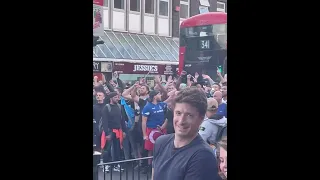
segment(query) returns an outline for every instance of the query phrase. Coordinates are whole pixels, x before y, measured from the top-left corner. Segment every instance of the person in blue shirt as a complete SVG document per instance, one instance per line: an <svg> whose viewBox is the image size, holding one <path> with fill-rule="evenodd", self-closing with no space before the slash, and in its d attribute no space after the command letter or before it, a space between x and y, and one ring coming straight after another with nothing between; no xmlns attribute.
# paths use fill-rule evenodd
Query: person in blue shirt
<svg viewBox="0 0 320 180"><path fill-rule="evenodd" d="M159 137L164 134L166 130L165 128L167 125L167 120L165 120L165 113L167 108L167 104L163 102L159 102L161 101L161 95L159 91L155 90L149 93L149 97L148 102L143 109L142 114L142 127L143 137L145 141L144 147L148 152L148 156L152 156L155 140ZM151 159L148 164L151 165Z"/></svg>
<svg viewBox="0 0 320 180"><path fill-rule="evenodd" d="M214 91L213 98L217 100L218 104L219 104L218 107L216 115L220 115L226 117L227 119L227 104L222 102L222 93L220 91L216 91L215 93Z"/></svg>

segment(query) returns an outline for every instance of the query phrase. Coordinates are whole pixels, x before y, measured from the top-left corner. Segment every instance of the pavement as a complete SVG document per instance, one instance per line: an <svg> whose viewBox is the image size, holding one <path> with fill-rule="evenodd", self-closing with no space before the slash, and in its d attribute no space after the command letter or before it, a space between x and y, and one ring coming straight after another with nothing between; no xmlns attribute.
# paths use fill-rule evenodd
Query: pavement
<svg viewBox="0 0 320 180"><path fill-rule="evenodd" d="M107 173L104 173L102 170L102 168L99 168L99 172L98 180L151 180L151 173L149 173L148 178L146 174L144 174L140 173L140 178L139 175L138 170L134 170L130 167L131 168L125 169L121 174L121 178L120 176L120 172L115 172L115 171Z"/></svg>

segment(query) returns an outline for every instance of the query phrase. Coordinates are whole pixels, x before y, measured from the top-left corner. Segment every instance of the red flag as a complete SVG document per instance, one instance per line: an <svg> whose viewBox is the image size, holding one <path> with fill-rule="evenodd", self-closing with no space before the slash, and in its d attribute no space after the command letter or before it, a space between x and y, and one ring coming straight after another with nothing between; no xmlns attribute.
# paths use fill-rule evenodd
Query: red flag
<svg viewBox="0 0 320 180"><path fill-rule="evenodd" d="M106 138L105 133L103 130L101 137L101 149L104 149L106 142Z"/></svg>

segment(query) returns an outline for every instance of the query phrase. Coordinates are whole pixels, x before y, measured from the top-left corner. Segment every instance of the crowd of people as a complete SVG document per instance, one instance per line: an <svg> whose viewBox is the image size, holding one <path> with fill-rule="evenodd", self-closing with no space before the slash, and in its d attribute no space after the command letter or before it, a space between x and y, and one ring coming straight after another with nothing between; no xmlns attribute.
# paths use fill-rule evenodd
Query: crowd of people
<svg viewBox="0 0 320 180"><path fill-rule="evenodd" d="M180 179L189 176L185 179L209 179L204 177L209 175L211 179L227 179L227 73L223 77L220 71L216 71L220 81L215 83L207 74L197 73L193 76L184 71L177 77L170 76L164 81L159 75L154 76L155 87L149 87L144 78L132 84L123 82L117 73L107 82L104 76L100 81L95 75L93 85L93 119L97 122L94 128L94 150L102 153L101 163L152 156L153 159L137 162L136 167L141 167L142 173L152 172L154 180L169 179ZM103 172L116 171L124 171L123 167L119 165L113 167L106 165Z"/></svg>

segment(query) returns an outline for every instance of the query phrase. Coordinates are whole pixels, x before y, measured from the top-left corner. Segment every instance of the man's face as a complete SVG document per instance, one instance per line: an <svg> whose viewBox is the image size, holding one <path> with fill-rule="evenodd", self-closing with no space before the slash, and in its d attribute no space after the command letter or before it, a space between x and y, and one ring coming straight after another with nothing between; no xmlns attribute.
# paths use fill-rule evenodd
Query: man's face
<svg viewBox="0 0 320 180"><path fill-rule="evenodd" d="M118 95L117 95L113 97L112 96L111 100L114 104L118 102L120 99Z"/></svg>
<svg viewBox="0 0 320 180"><path fill-rule="evenodd" d="M213 95L213 98L217 100L218 103L220 103L222 99L222 93L220 91L216 91Z"/></svg>
<svg viewBox="0 0 320 180"><path fill-rule="evenodd" d="M174 88L173 86L169 86L167 89L167 92L170 92L175 89Z"/></svg>
<svg viewBox="0 0 320 180"><path fill-rule="evenodd" d="M157 101L158 102L162 101L161 100L161 93L158 93L155 97L155 98Z"/></svg>
<svg viewBox="0 0 320 180"><path fill-rule="evenodd" d="M145 86L141 86L139 90L140 95L144 95L147 94L147 88Z"/></svg>
<svg viewBox="0 0 320 180"><path fill-rule="evenodd" d="M102 101L106 98L105 97L104 93L100 92L98 92L97 91L96 96L97 101Z"/></svg>
<svg viewBox="0 0 320 180"><path fill-rule="evenodd" d="M222 97L226 97L227 95L227 86L222 86L221 90L222 96Z"/></svg>
<svg viewBox="0 0 320 180"><path fill-rule="evenodd" d="M174 116L173 120L175 132L175 135L186 138L190 138L197 134L199 129L199 127L202 122L204 118L204 116L200 116L198 110L194 107L187 103L176 103L174 109Z"/></svg>
<svg viewBox="0 0 320 180"><path fill-rule="evenodd" d="M214 84L213 86L212 84L212 88L215 90L213 91L220 91L220 87L218 85Z"/></svg>

